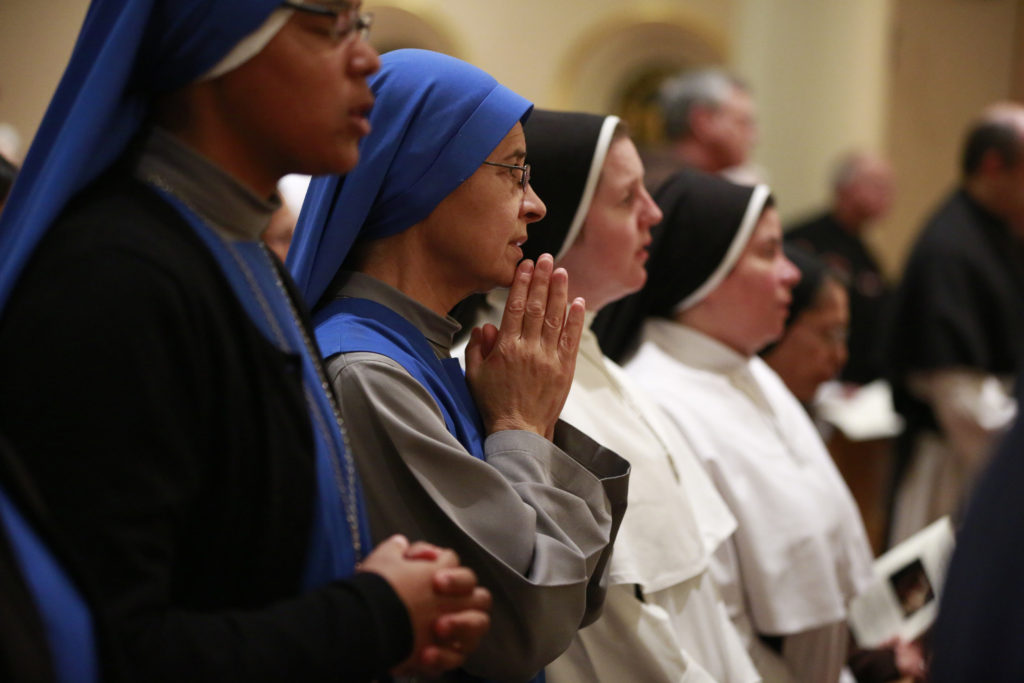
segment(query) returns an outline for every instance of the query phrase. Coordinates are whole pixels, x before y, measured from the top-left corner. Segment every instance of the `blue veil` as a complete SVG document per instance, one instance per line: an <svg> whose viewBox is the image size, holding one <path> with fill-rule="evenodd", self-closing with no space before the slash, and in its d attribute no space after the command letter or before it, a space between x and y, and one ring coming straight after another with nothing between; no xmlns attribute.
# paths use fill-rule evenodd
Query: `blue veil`
<svg viewBox="0 0 1024 683"><path fill-rule="evenodd" d="M239 40L259 27L278 4L276 0L95 0L90 6L69 63L39 129L0 219L0 316L32 252L71 197L102 173L121 155L147 118L154 96L189 83L216 64ZM91 616L49 549L31 529L4 491L0 491L0 522L6 529L43 617L54 658L55 675L59 681L90 681L99 679Z"/></svg>
<svg viewBox="0 0 1024 683"><path fill-rule="evenodd" d="M108 168L121 154L146 120L156 95L184 86L210 69L244 37L258 28L278 5L278 0L94 0L89 8L71 59L41 124L0 219L0 313L24 267L38 243L70 198Z"/></svg>
<svg viewBox="0 0 1024 683"><path fill-rule="evenodd" d="M444 198L471 176L517 122L527 119L533 104L503 86L482 70L455 58L424 50L404 49L382 55L380 70L370 81L376 100L370 116L372 131L361 143L359 165L346 176L323 176L311 181L288 255L288 265L309 306L316 307L358 237L375 239L397 234L426 218Z"/></svg>

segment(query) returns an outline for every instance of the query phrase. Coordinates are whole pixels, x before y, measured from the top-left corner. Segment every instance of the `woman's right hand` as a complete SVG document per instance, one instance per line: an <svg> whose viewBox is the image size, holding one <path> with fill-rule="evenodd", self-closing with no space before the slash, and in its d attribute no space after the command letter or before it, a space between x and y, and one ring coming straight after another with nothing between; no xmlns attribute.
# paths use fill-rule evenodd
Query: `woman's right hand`
<svg viewBox="0 0 1024 683"><path fill-rule="evenodd" d="M554 269L552 256L545 254L539 258L535 267L531 261L524 261L518 266L499 329L491 325L473 329L466 351L467 380L483 419L487 434L506 429L528 430L550 439L571 386L584 321L585 305L581 298L574 300L566 313L568 298L568 275L563 268Z"/></svg>
<svg viewBox="0 0 1024 683"><path fill-rule="evenodd" d="M452 551L421 542L411 544L404 536L396 535L380 543L360 565L359 570L377 573L385 578L402 601L408 611L413 633L413 648L409 657L391 671L397 675L417 675L435 677L446 671L463 665L468 654L475 650L490 625L491 596L487 590L478 586L476 576L470 568L460 566L458 556Z"/></svg>

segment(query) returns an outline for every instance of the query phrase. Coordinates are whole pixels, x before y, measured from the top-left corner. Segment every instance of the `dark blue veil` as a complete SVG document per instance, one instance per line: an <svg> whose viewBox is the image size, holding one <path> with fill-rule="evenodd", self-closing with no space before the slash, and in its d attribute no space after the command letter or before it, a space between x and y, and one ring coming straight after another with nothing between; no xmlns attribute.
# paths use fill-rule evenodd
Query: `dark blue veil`
<svg viewBox="0 0 1024 683"><path fill-rule="evenodd" d="M69 63L40 126L0 219L0 315L24 266L37 244L71 197L107 169L120 156L149 115L154 97L185 85L209 70L244 37L257 29L278 5L277 0L95 0L90 6Z"/></svg>

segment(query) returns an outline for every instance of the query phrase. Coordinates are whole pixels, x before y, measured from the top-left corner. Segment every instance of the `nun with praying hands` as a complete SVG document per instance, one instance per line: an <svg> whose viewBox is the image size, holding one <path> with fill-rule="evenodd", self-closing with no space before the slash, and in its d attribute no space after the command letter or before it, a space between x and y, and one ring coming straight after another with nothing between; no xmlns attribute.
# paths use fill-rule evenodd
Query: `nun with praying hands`
<svg viewBox="0 0 1024 683"><path fill-rule="evenodd" d="M380 539L397 532L451 546L493 594L492 628L464 667L469 674L499 680L528 680L567 648L577 630L597 617L603 597L600 581L624 507L629 463L557 419L571 384L584 316L584 301L568 299L568 275L547 255L520 263L528 225L544 217L545 206L532 189L523 126L533 106L477 68L453 58L423 50L399 50L382 57L382 69L370 82L376 101L369 120L372 129L361 145L361 165L347 176L327 176L312 181L287 262L313 312L317 339L348 427L347 435L364 481L372 535ZM467 295L500 286L512 287L501 323L472 331L466 375L449 353L459 325L446 313Z"/></svg>

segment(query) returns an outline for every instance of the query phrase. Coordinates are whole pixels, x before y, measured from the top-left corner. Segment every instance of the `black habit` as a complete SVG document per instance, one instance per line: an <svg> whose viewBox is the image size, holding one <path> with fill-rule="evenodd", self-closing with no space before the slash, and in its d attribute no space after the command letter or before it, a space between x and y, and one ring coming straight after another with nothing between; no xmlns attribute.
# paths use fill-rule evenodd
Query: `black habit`
<svg viewBox="0 0 1024 683"><path fill-rule="evenodd" d="M790 229L785 234L785 240L816 254L847 281L850 305L850 327L848 343L849 358L840 376L843 380L860 384L868 383L884 375L885 327L889 308L892 304L892 293L877 262L860 237L843 228L830 211Z"/></svg>

